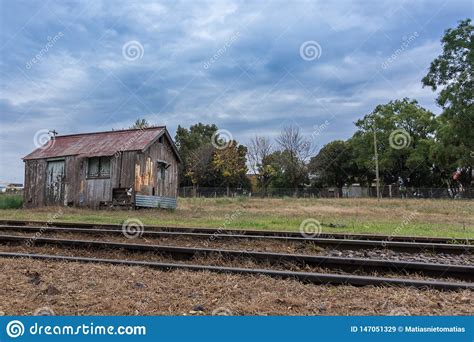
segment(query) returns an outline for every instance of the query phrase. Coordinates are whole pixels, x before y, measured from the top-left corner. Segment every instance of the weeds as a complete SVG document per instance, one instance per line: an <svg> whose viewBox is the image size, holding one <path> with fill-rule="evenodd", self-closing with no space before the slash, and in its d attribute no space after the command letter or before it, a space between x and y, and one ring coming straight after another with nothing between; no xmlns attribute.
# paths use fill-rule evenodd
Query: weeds
<svg viewBox="0 0 474 342"><path fill-rule="evenodd" d="M23 203L23 199L21 195L11 194L3 194L1 195L0 196L0 209L17 209L22 207Z"/></svg>

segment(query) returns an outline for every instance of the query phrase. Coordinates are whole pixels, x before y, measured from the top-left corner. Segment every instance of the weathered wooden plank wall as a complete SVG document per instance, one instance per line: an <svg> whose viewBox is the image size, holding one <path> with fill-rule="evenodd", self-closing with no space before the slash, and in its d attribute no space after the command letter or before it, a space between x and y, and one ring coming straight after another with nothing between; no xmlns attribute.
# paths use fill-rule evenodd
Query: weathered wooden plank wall
<svg viewBox="0 0 474 342"><path fill-rule="evenodd" d="M177 197L178 177L178 162L172 150L170 141L164 136L162 142L157 141L142 153L137 153L137 161L135 165L135 184L134 188L136 193L153 196L173 197ZM158 161L167 161L170 165L166 170L164 180L157 174L161 171L158 168Z"/></svg>
<svg viewBox="0 0 474 342"><path fill-rule="evenodd" d="M25 207L32 207L43 206L45 203L44 192L46 172L46 166L47 164L45 160L30 160L25 162L25 174L24 197L24 203Z"/></svg>

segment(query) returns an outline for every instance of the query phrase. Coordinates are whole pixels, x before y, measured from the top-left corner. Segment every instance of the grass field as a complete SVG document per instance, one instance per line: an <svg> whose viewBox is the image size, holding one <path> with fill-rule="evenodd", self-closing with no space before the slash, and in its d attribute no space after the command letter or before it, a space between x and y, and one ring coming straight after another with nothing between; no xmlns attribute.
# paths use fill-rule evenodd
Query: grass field
<svg viewBox="0 0 474 342"><path fill-rule="evenodd" d="M392 235L443 236L449 237L474 238L474 201L433 200L414 200L338 199L298 199L294 198L264 199L242 197L240 198L218 198L214 199L194 198L179 199L178 210L166 210L145 209L137 210L98 210L66 208L12 209L0 210L0 219L54 220L59 221L105 223L121 223L130 218L138 218L145 224L178 226L263 229L272 230L288 230L297 231L304 220L311 218L320 221L324 232L374 233Z"/></svg>

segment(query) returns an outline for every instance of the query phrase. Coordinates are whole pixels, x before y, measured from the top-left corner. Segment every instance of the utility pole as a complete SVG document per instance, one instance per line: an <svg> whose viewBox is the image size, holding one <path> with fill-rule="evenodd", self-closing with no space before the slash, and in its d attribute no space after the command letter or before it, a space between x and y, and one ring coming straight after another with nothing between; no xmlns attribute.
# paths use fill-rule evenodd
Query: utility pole
<svg viewBox="0 0 474 342"><path fill-rule="evenodd" d="M380 200L380 191L379 172L379 167L378 156L377 145L376 130L375 123L375 119L374 117L373 124L373 128L374 148L375 163L376 173L376 185L377 199Z"/></svg>

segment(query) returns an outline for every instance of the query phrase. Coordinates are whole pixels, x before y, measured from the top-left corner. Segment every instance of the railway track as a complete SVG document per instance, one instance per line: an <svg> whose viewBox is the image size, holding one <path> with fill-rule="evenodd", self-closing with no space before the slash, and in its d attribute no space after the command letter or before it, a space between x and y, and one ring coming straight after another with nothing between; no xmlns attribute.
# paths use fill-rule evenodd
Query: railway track
<svg viewBox="0 0 474 342"><path fill-rule="evenodd" d="M322 247L331 247L339 249L370 249L379 248L412 253L427 251L435 253L458 254L473 254L474 250L474 245L466 244L455 244L451 243L410 241L412 242L400 241L386 240L351 239L319 237L285 236L279 235L283 232L271 232L277 234L267 235L239 234L227 231L223 232L210 229L191 229L177 230L168 227L167 230L145 230L139 234L144 237L189 237L214 240L219 239L238 239L263 240L288 241L308 243L313 243ZM122 229L107 228L91 226L87 228L81 227L64 227L62 222L61 227L55 226L37 226L15 225L0 225L0 231L45 232L68 233L78 233L121 236L123 233ZM291 232L292 235L297 233Z"/></svg>
<svg viewBox="0 0 474 342"><path fill-rule="evenodd" d="M277 278L291 278L305 283L322 284L362 286L372 285L383 286L408 286L418 288L430 288L442 290L458 290L467 289L474 290L474 284L443 281L431 281L396 278L390 278L367 276L346 275L323 273L280 271L265 269L254 269L200 265L167 263L118 259L111 259L56 255L42 254L16 253L0 252L0 257L13 258L28 258L46 260L97 263L120 265L149 267L167 271L177 269L195 271L205 271L221 273L256 275L264 275Z"/></svg>
<svg viewBox="0 0 474 342"><path fill-rule="evenodd" d="M59 222L47 226L45 222L0 220L0 243L11 245L19 245L34 242L34 246L57 246L61 248L68 247L91 250L121 250L133 252L152 252L171 257L174 263L155 262L135 260L95 258L80 256L25 253L0 252L0 257L14 258L15 257L62 261L95 262L122 265L130 265L150 267L166 270L179 269L225 273L260 274L280 278L291 278L315 284L346 284L355 286L376 285L398 285L447 290L474 289L474 266L405 261L384 260L369 258L352 258L298 254L273 253L212 248L182 247L147 244L57 238L40 236L45 232L53 234L68 233L94 235L123 236L122 225L112 225L80 224ZM247 239L251 241L286 241L301 242L340 249L365 249L380 248L413 253L424 251L430 251L436 253L463 254L471 255L474 250L473 239L462 240L463 244L453 243L462 241L445 238L437 238L350 234L323 234L317 237L304 237L295 232L223 230L207 228L163 227L147 226L142 233L142 237L188 237L199 239ZM186 264L181 261L215 255L226 259L238 260L245 258L257 263L262 262L274 265L285 265L285 270L215 266L196 264ZM414 274L436 278L436 280L426 280L345 274L336 272L353 272L397 274L404 276ZM331 271L335 273L306 272L307 266ZM288 264L301 266L305 272L286 270ZM13 232L34 233L31 235L5 235L5 232Z"/></svg>
<svg viewBox="0 0 474 342"><path fill-rule="evenodd" d="M146 234L154 232L173 233L183 233L206 234L212 235L214 234L234 236L244 235L246 236L291 238L308 239L302 236L300 232L290 231L273 231L269 230L233 229L208 228L190 227L180 227L158 226L149 225L143 227ZM461 244L474 245L474 239L470 238L430 237L406 236L397 236L372 234L332 233L323 232L317 235L319 238L365 240L379 241L429 243L448 244ZM121 230L123 225L117 224L74 223L68 222L52 222L28 220L0 220L0 228L32 227L39 228L50 227L103 230Z"/></svg>
<svg viewBox="0 0 474 342"><path fill-rule="evenodd" d="M101 241L46 238L34 238L34 245L48 245L64 247L123 250L135 252L157 252L179 260L214 255L227 259L247 258L253 260L267 262L272 264L283 263L291 263L299 265L341 270L351 272L357 271L372 272L382 272L387 273L392 272L404 274L416 273L429 276L455 278L474 282L474 266L450 265L431 263L380 260L360 258L348 258L279 253L253 252L234 250L203 248L196 248L143 244ZM14 244L24 244L31 240L30 236L0 235L0 242Z"/></svg>

